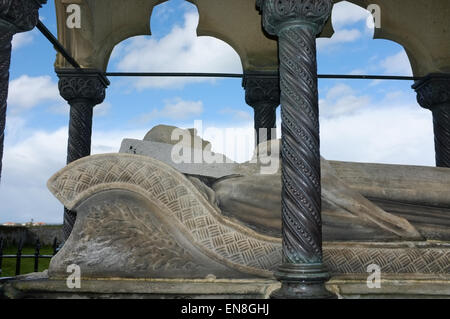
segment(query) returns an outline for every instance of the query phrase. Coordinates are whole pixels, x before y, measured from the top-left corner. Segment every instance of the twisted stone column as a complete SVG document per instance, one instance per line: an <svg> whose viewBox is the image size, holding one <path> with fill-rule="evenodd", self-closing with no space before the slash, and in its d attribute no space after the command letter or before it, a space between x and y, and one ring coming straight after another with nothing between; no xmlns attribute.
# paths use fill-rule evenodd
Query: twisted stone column
<svg viewBox="0 0 450 319"><path fill-rule="evenodd" d="M282 163L282 219L283 263L274 275L282 282L282 287L271 296L275 298L324 298L333 296L325 289L324 282L330 278L322 262L321 188L319 126L316 51L316 37L331 14L332 0L258 0L257 4L262 12L263 26L268 33L278 36L279 45L282 133L281 149Z"/></svg>
<svg viewBox="0 0 450 319"><path fill-rule="evenodd" d="M28 31L34 28L38 21L38 11L42 4L46 3L46 0L0 0L0 179L1 177L3 152L6 121L7 102L9 81L9 72L11 56L11 43L14 34Z"/></svg>
<svg viewBox="0 0 450 319"><path fill-rule="evenodd" d="M262 72L248 72L244 74L243 85L245 89L245 97L246 103L254 109L254 127L256 131L256 136L255 141L256 145L272 139L276 139L276 132L272 132L272 129L276 128L276 109L280 103L280 99L279 78L277 74Z"/></svg>
<svg viewBox="0 0 450 319"><path fill-rule="evenodd" d="M435 140L435 145L436 167L450 167L450 74L431 74L423 79L416 82L413 87L417 93L417 99L419 104L424 108L431 110L433 115L434 132Z"/></svg>
<svg viewBox="0 0 450 319"><path fill-rule="evenodd" d="M93 113L93 108L98 104L102 103L105 97L105 90L109 83L107 79L96 70L83 70L81 71L69 69L61 69L56 71L59 77L59 88L60 94L70 105L70 115L67 160L67 164L86 156L90 156L91 148L92 123ZM63 226L64 240L68 238L73 228L76 218L76 213L64 208L64 222Z"/></svg>

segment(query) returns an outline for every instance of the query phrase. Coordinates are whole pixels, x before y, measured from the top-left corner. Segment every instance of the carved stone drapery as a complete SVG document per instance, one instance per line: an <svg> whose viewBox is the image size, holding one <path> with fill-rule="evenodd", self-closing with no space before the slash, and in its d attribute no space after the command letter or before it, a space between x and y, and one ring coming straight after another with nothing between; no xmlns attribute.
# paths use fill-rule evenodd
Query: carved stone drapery
<svg viewBox="0 0 450 319"><path fill-rule="evenodd" d="M0 0L0 176L1 178L4 138L4 134L6 122L7 99L8 95L10 61L11 57L11 43L13 35L17 33L29 31L35 27L39 19L38 11L42 4L46 3L46 0Z"/></svg>
<svg viewBox="0 0 450 319"><path fill-rule="evenodd" d="M331 14L332 0L257 0L257 5L262 12L263 26L268 33L278 36L279 45L282 133L281 151L282 161L282 219L283 263L275 274L282 283L282 287L271 296L278 298L319 298L331 296L323 284L330 277L322 264L322 245L320 151L317 78L316 37Z"/></svg>
<svg viewBox="0 0 450 319"><path fill-rule="evenodd" d="M256 145L272 139L276 139L276 132L272 132L272 129L276 128L276 109L280 103L280 98L279 79L278 74L263 72L254 72L250 73L246 72L243 81L243 86L245 89L245 97L246 103L254 109L254 127L256 131Z"/></svg>
<svg viewBox="0 0 450 319"><path fill-rule="evenodd" d="M441 167L450 167L450 74L431 74L423 79L416 82L413 86L417 93L417 99L419 104L424 108L428 109L433 112L433 117L435 144L436 166Z"/></svg>
<svg viewBox="0 0 450 319"><path fill-rule="evenodd" d="M109 85L109 81L96 70L61 70L56 70L59 77L59 88L60 94L70 105L70 115L67 160L67 164L86 156L90 156L91 148L92 123L93 113L93 108L98 104L102 103L105 97L105 88ZM76 213L64 208L64 222L63 227L64 239L67 239L71 232L76 219Z"/></svg>

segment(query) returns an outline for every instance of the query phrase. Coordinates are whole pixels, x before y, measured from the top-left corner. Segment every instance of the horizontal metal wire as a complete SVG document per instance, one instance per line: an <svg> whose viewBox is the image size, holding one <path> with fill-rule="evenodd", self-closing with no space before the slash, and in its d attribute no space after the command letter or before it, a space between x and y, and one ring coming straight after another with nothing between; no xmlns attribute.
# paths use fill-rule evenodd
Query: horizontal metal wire
<svg viewBox="0 0 450 319"><path fill-rule="evenodd" d="M205 77L228 78L243 78L245 74L227 73L199 73L191 72L193 73L183 72L105 72L104 75L106 76L123 77ZM317 78L324 79L354 79L377 80L408 80L413 81L421 79L420 77L402 76L378 75L352 75L330 74L319 74Z"/></svg>

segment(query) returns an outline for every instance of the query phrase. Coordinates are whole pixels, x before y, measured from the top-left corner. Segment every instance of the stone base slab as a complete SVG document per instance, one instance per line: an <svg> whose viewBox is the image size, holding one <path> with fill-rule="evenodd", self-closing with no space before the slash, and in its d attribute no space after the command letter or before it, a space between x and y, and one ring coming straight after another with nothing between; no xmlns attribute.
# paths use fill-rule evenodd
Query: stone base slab
<svg viewBox="0 0 450 319"><path fill-rule="evenodd" d="M65 280L48 278L47 272L20 276L0 281L0 298L15 299L29 298L34 299L113 299L120 298L143 299L171 299L178 298L207 299L268 299L271 293L281 286L276 280L252 279L247 280L243 279L224 280L210 279L193 280L179 279L128 279L124 278L98 279L82 279L80 288L68 288ZM367 278L366 274L334 276L327 284L327 289L336 294L340 299L411 298L450 298L450 276L446 275L394 275L390 274L382 275L380 288L369 289L366 284Z"/></svg>

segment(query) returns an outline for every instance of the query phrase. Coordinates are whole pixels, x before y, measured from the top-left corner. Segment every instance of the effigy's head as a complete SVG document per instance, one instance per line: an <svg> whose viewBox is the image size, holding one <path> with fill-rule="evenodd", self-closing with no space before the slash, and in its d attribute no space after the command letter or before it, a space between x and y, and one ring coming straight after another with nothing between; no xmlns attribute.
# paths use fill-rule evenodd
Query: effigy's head
<svg viewBox="0 0 450 319"><path fill-rule="evenodd" d="M143 140L148 141L163 143L167 144L174 145L181 143L189 143L186 146L193 148L201 148L202 150L209 151L211 150L211 143L208 141L203 139L197 135L197 129L193 128L186 129L182 129L175 126L161 124L152 128L145 136ZM183 138L185 136L191 136L187 139Z"/></svg>

